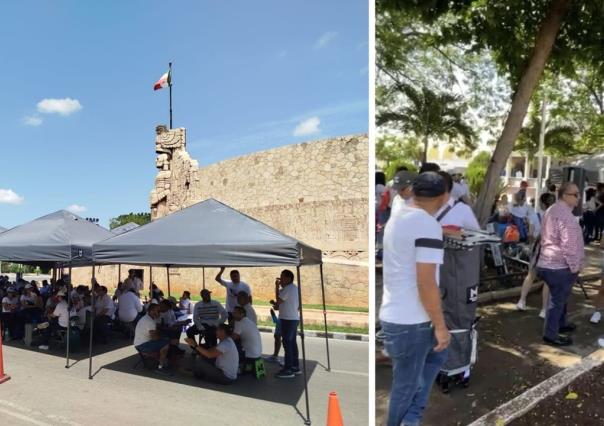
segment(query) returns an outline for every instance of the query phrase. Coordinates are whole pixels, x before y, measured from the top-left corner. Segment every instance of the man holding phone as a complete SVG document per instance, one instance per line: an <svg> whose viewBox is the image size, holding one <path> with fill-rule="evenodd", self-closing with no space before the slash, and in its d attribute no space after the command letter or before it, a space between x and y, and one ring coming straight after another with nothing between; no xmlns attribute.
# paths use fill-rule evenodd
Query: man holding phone
<svg viewBox="0 0 604 426"><path fill-rule="evenodd" d="M270 301L274 309L279 311L279 321L281 325L281 333L284 352L284 367L276 376L277 378L288 379L300 374L298 348L296 338L299 319L299 297L298 288L294 283L294 275L292 271L288 270L283 270L280 276L276 281L276 285L280 285L281 287L276 301Z"/></svg>

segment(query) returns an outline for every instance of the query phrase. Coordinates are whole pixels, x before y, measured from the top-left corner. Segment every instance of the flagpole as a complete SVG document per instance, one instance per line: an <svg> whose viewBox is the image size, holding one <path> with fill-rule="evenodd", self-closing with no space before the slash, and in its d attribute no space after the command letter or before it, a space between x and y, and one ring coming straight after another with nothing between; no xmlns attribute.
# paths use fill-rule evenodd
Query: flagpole
<svg viewBox="0 0 604 426"><path fill-rule="evenodd" d="M169 73L168 75L169 79L168 84L169 82L169 105L170 125L170 129L172 129L172 82L171 84L172 76L172 64L170 61L169 66Z"/></svg>

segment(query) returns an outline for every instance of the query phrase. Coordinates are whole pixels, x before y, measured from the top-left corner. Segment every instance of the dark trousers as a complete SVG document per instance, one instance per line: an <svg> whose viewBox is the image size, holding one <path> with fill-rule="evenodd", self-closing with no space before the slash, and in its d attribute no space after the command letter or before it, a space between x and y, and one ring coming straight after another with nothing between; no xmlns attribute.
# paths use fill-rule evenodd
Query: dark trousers
<svg viewBox="0 0 604 426"><path fill-rule="evenodd" d="M281 332L284 351L284 370L299 369L299 361L298 348L296 339L299 320L288 320L280 319L281 325Z"/></svg>
<svg viewBox="0 0 604 426"><path fill-rule="evenodd" d="M195 364L194 371L195 377L214 383L220 384L224 384L224 385L233 383L235 380L228 378L224 374L220 369L215 366L215 361L208 359L204 357L197 357Z"/></svg>
<svg viewBox="0 0 604 426"><path fill-rule="evenodd" d="M186 334L188 338L194 338L194 336L199 335L204 339L207 346L210 347L217 347L216 326L210 326L206 324L202 324L204 328L203 330L199 330L195 324L187 329Z"/></svg>
<svg viewBox="0 0 604 426"><path fill-rule="evenodd" d="M111 320L109 316L105 315L95 317L94 321L95 337L97 341L104 343L108 342L109 330L109 324Z"/></svg>
<svg viewBox="0 0 604 426"><path fill-rule="evenodd" d="M18 339L23 337L23 324L19 317L17 312L12 312L8 313L1 313L2 325L2 331L8 330L10 334L11 339Z"/></svg>
<svg viewBox="0 0 604 426"><path fill-rule="evenodd" d="M550 339L556 339L559 335L559 328L566 326L566 320L567 302L573 286L577 279L578 273L573 273L568 269L553 270L549 269L539 268L539 274L545 281L550 291L549 302L547 308L544 330L544 336Z"/></svg>
<svg viewBox="0 0 604 426"><path fill-rule="evenodd" d="M43 332L41 342L44 345L48 345L51 337L55 333L60 330L67 330L67 328L65 327L60 326L57 319L51 319L49 323L49 327L45 328Z"/></svg>

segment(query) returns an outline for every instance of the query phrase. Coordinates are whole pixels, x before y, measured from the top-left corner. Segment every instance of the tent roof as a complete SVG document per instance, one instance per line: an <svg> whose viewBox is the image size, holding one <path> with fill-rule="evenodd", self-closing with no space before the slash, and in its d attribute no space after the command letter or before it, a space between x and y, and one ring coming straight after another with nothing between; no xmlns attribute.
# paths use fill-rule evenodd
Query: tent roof
<svg viewBox="0 0 604 426"><path fill-rule="evenodd" d="M10 261L20 263L55 265L71 263L81 265L90 263L92 259L92 244L114 236L109 231L74 214L64 210L60 210L13 228L0 234L0 260Z"/></svg>
<svg viewBox="0 0 604 426"><path fill-rule="evenodd" d="M214 266L237 266L242 267L321 264L321 251L311 247L268 226L214 199L209 199L139 227L121 235L94 244L93 251L94 261L98 263L123 263L145 265Z"/></svg>
<svg viewBox="0 0 604 426"><path fill-rule="evenodd" d="M122 225L111 229L111 232L116 235L119 235L129 231L136 228L141 226L133 222L129 222L127 223Z"/></svg>
<svg viewBox="0 0 604 426"><path fill-rule="evenodd" d="M7 229L1 226L0 227L0 233L1 233L7 230Z"/></svg>

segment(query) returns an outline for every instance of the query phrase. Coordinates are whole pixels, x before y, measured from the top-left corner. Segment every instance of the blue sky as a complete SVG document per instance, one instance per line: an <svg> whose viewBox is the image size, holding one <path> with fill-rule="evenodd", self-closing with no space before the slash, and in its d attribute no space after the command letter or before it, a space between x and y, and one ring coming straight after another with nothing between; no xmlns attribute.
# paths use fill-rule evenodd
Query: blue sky
<svg viewBox="0 0 604 426"><path fill-rule="evenodd" d="M0 20L2 93L0 97L0 226L10 227L70 205L82 216L99 217L103 226L108 226L108 218L132 211L148 211L148 195L155 177L154 126L168 121L168 89L153 92L152 87L173 61L174 127L187 127L188 152L203 165L264 149L337 135L368 132L368 2L364 0L227 2L207 1L55 1L4 2Z"/></svg>

